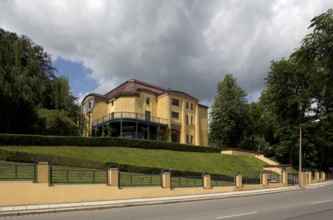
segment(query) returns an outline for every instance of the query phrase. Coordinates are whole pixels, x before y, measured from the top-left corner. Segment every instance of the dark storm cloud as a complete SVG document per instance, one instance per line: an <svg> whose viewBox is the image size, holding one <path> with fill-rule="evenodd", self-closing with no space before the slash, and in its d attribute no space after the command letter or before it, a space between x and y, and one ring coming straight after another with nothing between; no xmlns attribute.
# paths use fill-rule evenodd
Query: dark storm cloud
<svg viewBox="0 0 333 220"><path fill-rule="evenodd" d="M327 0L315 1L308 0L300 1L266 0L256 1L160 1L153 0L149 1L47 1L20 1L7 0L0 2L0 26L7 30L27 35L53 55L54 60L59 56L69 60L81 62L93 71L89 78L98 82L97 92L104 93L126 80L134 78L160 85L167 88L184 91L198 98L205 104L211 104L216 93L216 85L228 73L234 74L241 86L247 91L250 99L255 100L265 87L264 81L272 59L278 60L284 57L288 57L308 31L307 28L311 19L333 6L332 2Z"/></svg>

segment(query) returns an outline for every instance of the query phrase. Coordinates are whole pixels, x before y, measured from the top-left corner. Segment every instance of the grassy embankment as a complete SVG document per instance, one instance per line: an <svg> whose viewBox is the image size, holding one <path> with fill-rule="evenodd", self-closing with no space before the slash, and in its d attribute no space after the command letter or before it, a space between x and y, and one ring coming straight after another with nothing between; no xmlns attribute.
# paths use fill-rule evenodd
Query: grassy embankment
<svg viewBox="0 0 333 220"><path fill-rule="evenodd" d="M198 172L203 172L232 176L237 172L241 173L245 176L258 176L263 168L265 163L253 157L247 156L223 155L219 153L205 153L185 152L162 150L153 150L132 148L116 147L52 147L30 146L25 147L21 146L2 146L0 149L15 151L52 155L69 157L73 158L115 163L149 167L154 167L162 169L167 168L172 170L176 170Z"/></svg>

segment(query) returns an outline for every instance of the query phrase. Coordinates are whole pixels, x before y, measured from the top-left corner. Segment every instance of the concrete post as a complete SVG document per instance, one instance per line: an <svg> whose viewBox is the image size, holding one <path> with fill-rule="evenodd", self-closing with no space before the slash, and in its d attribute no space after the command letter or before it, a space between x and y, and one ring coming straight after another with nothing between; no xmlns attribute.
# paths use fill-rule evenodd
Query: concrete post
<svg viewBox="0 0 333 220"><path fill-rule="evenodd" d="M211 176L207 174L203 176L203 188L206 189L211 189L212 188L211 183Z"/></svg>
<svg viewBox="0 0 333 220"><path fill-rule="evenodd" d="M320 174L317 170L315 174L316 180L318 183L320 180Z"/></svg>
<svg viewBox="0 0 333 220"><path fill-rule="evenodd" d="M322 170L321 175L321 180L324 181L325 181L326 177L325 178L325 174Z"/></svg>
<svg viewBox="0 0 333 220"><path fill-rule="evenodd" d="M37 177L37 183L48 183L49 181L49 163L47 162L38 162L37 167L38 174Z"/></svg>
<svg viewBox="0 0 333 220"><path fill-rule="evenodd" d="M308 173L308 183L311 184L312 184L312 173L310 170Z"/></svg>
<svg viewBox="0 0 333 220"><path fill-rule="evenodd" d="M169 172L163 172L162 177L162 188L165 188L170 189L171 187L171 173Z"/></svg>
<svg viewBox="0 0 333 220"><path fill-rule="evenodd" d="M307 175L308 177L307 172L304 172L304 170L301 174L301 185L303 186L309 183L307 181Z"/></svg>
<svg viewBox="0 0 333 220"><path fill-rule="evenodd" d="M288 184L288 172L284 170L282 171L281 172L281 183L285 186L289 185Z"/></svg>
<svg viewBox="0 0 333 220"><path fill-rule="evenodd" d="M119 187L119 169L117 168L109 168L107 172L108 172L108 186L112 186Z"/></svg>
<svg viewBox="0 0 333 220"><path fill-rule="evenodd" d="M261 183L263 187L268 187L268 174L264 171L262 171L260 177L261 179Z"/></svg>
<svg viewBox="0 0 333 220"><path fill-rule="evenodd" d="M241 190L243 187L242 179L242 175L240 173L236 173L235 178L235 182L236 190Z"/></svg>

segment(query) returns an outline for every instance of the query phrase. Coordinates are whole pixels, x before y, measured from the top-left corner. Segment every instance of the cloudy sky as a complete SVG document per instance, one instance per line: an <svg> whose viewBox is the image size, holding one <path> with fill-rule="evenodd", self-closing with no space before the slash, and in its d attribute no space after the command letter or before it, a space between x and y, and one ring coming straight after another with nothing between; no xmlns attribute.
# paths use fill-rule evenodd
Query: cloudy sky
<svg viewBox="0 0 333 220"><path fill-rule="evenodd" d="M91 92L104 94L128 79L136 79L156 84L163 87L186 92L198 98L202 104L210 106L214 99L217 83L223 80L225 74L232 73L237 79L240 86L247 91L249 101L255 101L265 87L264 81L272 60L279 60L284 57L288 58L306 34L310 32L308 28L311 19L333 7L333 0L205 0L190 0L186 1L176 0L116 0L54 0L50 1L40 0L0 0L0 27L6 30L30 37L37 44L41 45L51 55L59 75L68 77L75 96L81 98Z"/></svg>

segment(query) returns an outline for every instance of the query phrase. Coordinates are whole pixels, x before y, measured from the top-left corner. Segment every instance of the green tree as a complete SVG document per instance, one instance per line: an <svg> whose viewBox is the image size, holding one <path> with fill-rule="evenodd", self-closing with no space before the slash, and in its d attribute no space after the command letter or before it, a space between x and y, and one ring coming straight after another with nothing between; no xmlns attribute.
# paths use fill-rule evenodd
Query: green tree
<svg viewBox="0 0 333 220"><path fill-rule="evenodd" d="M307 156L316 161L316 168L322 169L326 169L330 166L333 166L333 147L332 143L333 125L332 115L333 111L333 34L333 9L329 9L328 11L312 19L311 24L309 28L313 29L312 33L308 34L303 40L300 48L292 55L300 64L305 65L312 71L312 82L309 91L312 104L311 107L311 111L315 116L317 118L321 118L321 122L312 129L312 133L305 137L313 137L308 142L306 150L309 149L304 156L305 160Z"/></svg>
<svg viewBox="0 0 333 220"><path fill-rule="evenodd" d="M46 86L44 82L46 81L48 77L53 77L53 73L54 69L50 66L50 60L47 54L38 46L34 45L30 39L24 36L19 37L14 33L7 32L1 29L0 30L0 96L2 103L0 109L0 132L29 133L33 132L32 127L33 121L36 120L37 115L35 107L42 104ZM45 68L47 72L44 72L43 68Z"/></svg>
<svg viewBox="0 0 333 220"><path fill-rule="evenodd" d="M14 33L8 32L0 28L0 97L1 101L0 110L0 133L36 133L35 127L33 126L38 118L38 108L57 109L63 112L74 121L77 122L79 118L79 107L75 103L76 99L71 94L67 79L63 78L57 78L54 74L56 70L52 65L50 56L45 52L41 46L34 44L27 36L18 36Z"/></svg>
<svg viewBox="0 0 333 220"><path fill-rule="evenodd" d="M275 130L275 137L278 138L280 143L276 147L276 152L279 159L287 163L293 164L297 150L295 146L298 139L296 131L297 126L305 121L306 115L311 106L308 91L311 80L309 73L305 67L294 62L291 58L290 60L272 61L271 69L266 80L267 85L266 96L266 106L270 112L274 114L276 119ZM289 158L289 161L286 161L285 158Z"/></svg>
<svg viewBox="0 0 333 220"><path fill-rule="evenodd" d="M50 110L42 108L38 110L38 120L36 120L35 125L35 129L39 134L48 135L74 136L78 136L78 128L76 124L68 117L66 115L63 111L55 110L57 109Z"/></svg>
<svg viewBox="0 0 333 220"><path fill-rule="evenodd" d="M240 146L245 149L254 150L258 150L262 151L263 150L269 146L269 143L265 141L265 129L267 128L267 124L265 120L264 113L264 107L260 101L256 102L254 102L247 104L248 106L247 118L248 118L246 129L243 136Z"/></svg>
<svg viewBox="0 0 333 220"><path fill-rule="evenodd" d="M248 107L246 103L246 93L242 88L238 86L237 81L231 74L227 74L224 78L224 80L217 85L217 95L211 109L210 116L210 143L216 146L221 147L237 147L241 140L247 128L248 114Z"/></svg>
<svg viewBox="0 0 333 220"><path fill-rule="evenodd" d="M266 97L265 105L269 112L274 115L276 122L274 125L274 137L277 141L274 147L276 156L282 160L288 156L289 162L293 164L298 157L299 124L309 122L317 118L322 118L319 124L310 124L304 127L303 132L303 153L302 157L305 165L317 168L324 169L333 164L327 161L332 161L332 121L331 117L333 106L333 10L331 9L324 13L312 19L310 27L314 30L304 38L300 47L292 54L288 60L272 61L271 69L266 80L267 84Z"/></svg>

